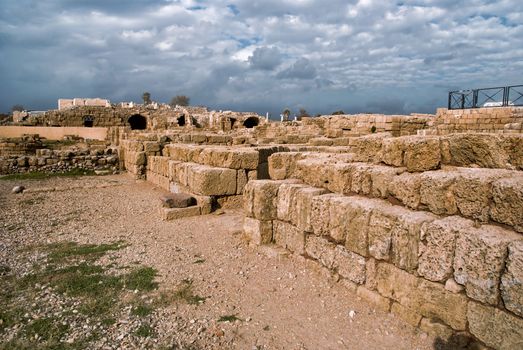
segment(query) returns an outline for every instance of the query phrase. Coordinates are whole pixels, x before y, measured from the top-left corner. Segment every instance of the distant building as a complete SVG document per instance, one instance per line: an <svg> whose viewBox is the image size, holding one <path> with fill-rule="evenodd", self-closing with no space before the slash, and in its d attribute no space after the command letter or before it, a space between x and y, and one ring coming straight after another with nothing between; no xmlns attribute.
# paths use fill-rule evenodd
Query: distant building
<svg viewBox="0 0 523 350"><path fill-rule="evenodd" d="M58 99L58 110L69 109L75 107L88 106L109 107L111 106L110 101L106 99L96 98L76 98L72 99Z"/></svg>

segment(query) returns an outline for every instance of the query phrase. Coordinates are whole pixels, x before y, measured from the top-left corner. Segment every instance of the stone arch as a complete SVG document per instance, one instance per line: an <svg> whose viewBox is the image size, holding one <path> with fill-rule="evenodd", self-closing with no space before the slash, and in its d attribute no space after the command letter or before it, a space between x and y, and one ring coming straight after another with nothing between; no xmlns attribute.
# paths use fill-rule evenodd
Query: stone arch
<svg viewBox="0 0 523 350"><path fill-rule="evenodd" d="M234 127L234 126L237 121L237 119L235 118L230 118L230 123L231 131Z"/></svg>
<svg viewBox="0 0 523 350"><path fill-rule="evenodd" d="M90 115L88 115L83 117L83 126L86 127L93 127L94 123L94 117Z"/></svg>
<svg viewBox="0 0 523 350"><path fill-rule="evenodd" d="M253 116L248 118L243 122L243 126L247 128L252 128L259 125L259 118Z"/></svg>
<svg viewBox="0 0 523 350"><path fill-rule="evenodd" d="M186 122L186 118L184 114L181 115L181 116L177 118L177 122L179 126L185 126Z"/></svg>
<svg viewBox="0 0 523 350"><path fill-rule="evenodd" d="M143 116L139 114L133 114L128 120L129 125L130 123L131 130L143 130L147 128L147 119Z"/></svg>

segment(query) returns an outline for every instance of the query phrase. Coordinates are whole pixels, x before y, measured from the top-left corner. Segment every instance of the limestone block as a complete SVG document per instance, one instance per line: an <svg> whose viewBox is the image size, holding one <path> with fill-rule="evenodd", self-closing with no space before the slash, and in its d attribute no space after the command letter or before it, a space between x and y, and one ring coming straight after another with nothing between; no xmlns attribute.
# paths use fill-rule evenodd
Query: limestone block
<svg viewBox="0 0 523 350"><path fill-rule="evenodd" d="M194 193L205 195L232 195L236 193L236 171L232 169L222 168L216 168L203 165L194 165L189 168L188 177L188 185Z"/></svg>
<svg viewBox="0 0 523 350"><path fill-rule="evenodd" d="M193 207L181 208L161 208L161 211L160 211L162 219L166 221L174 220L186 217L196 216L201 214L200 207L198 206L191 206Z"/></svg>
<svg viewBox="0 0 523 350"><path fill-rule="evenodd" d="M405 144L402 138L388 138L384 139L383 138L381 157L382 162L388 165L399 167L403 166L403 157L405 150Z"/></svg>
<svg viewBox="0 0 523 350"><path fill-rule="evenodd" d="M505 262L506 265L501 278L500 290L503 303L506 308L519 316L523 316L523 298L522 296L523 274L521 273L523 264L523 241L520 236L519 238L508 244L508 255Z"/></svg>
<svg viewBox="0 0 523 350"><path fill-rule="evenodd" d="M183 208L195 205L197 204L196 198L186 193L168 193L170 194L165 194L160 197L161 202L163 207L168 208Z"/></svg>
<svg viewBox="0 0 523 350"><path fill-rule="evenodd" d="M277 220L273 220L273 238L276 244L285 248L292 252L300 255L305 253L305 233L294 226L288 223Z"/></svg>
<svg viewBox="0 0 523 350"><path fill-rule="evenodd" d="M437 318L441 320L456 330L464 330L466 326L467 298L461 294L456 294L445 290L444 286L438 283L430 282L412 275L387 263L379 263L377 271L377 289L380 294L386 297L394 300L404 306L413 310L418 310L422 316Z"/></svg>
<svg viewBox="0 0 523 350"><path fill-rule="evenodd" d="M339 274L341 276L348 279L353 282L360 284L365 283L366 273L366 263L365 258L359 255L354 253L347 250L343 246L336 245L335 250L335 254L333 268L335 268Z"/></svg>
<svg viewBox="0 0 523 350"><path fill-rule="evenodd" d="M359 194L370 195L372 188L372 172L371 174L372 165L363 163L353 163L352 166L352 171L351 192Z"/></svg>
<svg viewBox="0 0 523 350"><path fill-rule="evenodd" d="M441 159L441 153L440 149L439 138L432 138L421 136L410 136L405 138L404 164L408 172L415 172L426 171L439 168Z"/></svg>
<svg viewBox="0 0 523 350"><path fill-rule="evenodd" d="M324 236L329 235L330 229L330 217L329 210L331 203L331 198L338 198L343 196L336 194L326 194L313 197L311 203L311 225L313 229L313 233L317 235ZM280 208L283 210L286 208L285 201L283 204L280 200L278 207L278 213L280 213ZM280 218L280 214L278 215Z"/></svg>
<svg viewBox="0 0 523 350"><path fill-rule="evenodd" d="M192 163L184 163L178 162L175 166L174 164L175 170L175 174L178 176L174 180L184 186L188 186L189 184L189 174L193 166L197 166L196 164Z"/></svg>
<svg viewBox="0 0 523 350"><path fill-rule="evenodd" d="M336 163L328 167L327 183L325 187L329 190L333 192L347 194L351 193L352 166L351 164L341 163Z"/></svg>
<svg viewBox="0 0 523 350"><path fill-rule="evenodd" d="M456 200L454 196L454 187L458 177L458 173L454 171L431 171L423 173L421 176L420 195L420 202L428 206L429 210L434 213L440 215L440 214L453 215L457 213L457 207Z"/></svg>
<svg viewBox="0 0 523 350"><path fill-rule="evenodd" d="M509 244L509 252L504 273L501 279L501 293L504 305L507 309L520 316L523 317L523 240L518 240Z"/></svg>
<svg viewBox="0 0 523 350"><path fill-rule="evenodd" d="M516 135L505 137L504 148L509 155L509 160L510 164L516 168L516 169L523 170L523 135L519 134L521 135Z"/></svg>
<svg viewBox="0 0 523 350"><path fill-rule="evenodd" d="M398 303L394 302L391 307L391 312L396 315L401 319L413 326L416 327L418 326L421 320L422 316L415 310L410 309Z"/></svg>
<svg viewBox="0 0 523 350"><path fill-rule="evenodd" d="M523 319L519 318L501 310L474 302L470 302L468 309L468 319L470 332L488 346L497 349L504 350L523 349Z"/></svg>
<svg viewBox="0 0 523 350"><path fill-rule="evenodd" d="M366 257L369 255L368 250L368 237L369 223L372 211L372 210L381 204L378 200L369 199L361 197L347 197L351 199L349 203L345 208L347 209L345 215L345 223L340 222L340 226L345 230L345 247L349 250L358 254ZM336 226L334 223L333 225L334 229Z"/></svg>
<svg viewBox="0 0 523 350"><path fill-rule="evenodd" d="M312 201L313 197L321 195L327 193L328 191L322 188L308 187L297 189L295 199L296 197L296 203L295 207L294 216L291 216L291 222L295 225L301 230L308 232L313 232L313 229L311 223Z"/></svg>
<svg viewBox="0 0 523 350"><path fill-rule="evenodd" d="M393 229L399 226L400 217L411 214L409 211L399 206L394 206L384 202L382 202L373 209L369 220L368 237L368 248L370 255L379 260L389 260L391 251ZM398 231L397 233L399 237L402 233Z"/></svg>
<svg viewBox="0 0 523 350"><path fill-rule="evenodd" d="M390 306L391 302L390 299L386 298L382 296L378 293L374 291L368 289L363 286L358 286L356 292L357 296L358 296L367 302L376 307L376 309L386 312L390 311Z"/></svg>
<svg viewBox="0 0 523 350"><path fill-rule="evenodd" d="M376 290L377 286L377 278L376 280L377 272L377 268L378 264L376 260L372 258L368 258L366 261L366 269L365 267L366 272L365 285L367 288L372 290Z"/></svg>
<svg viewBox="0 0 523 350"><path fill-rule="evenodd" d="M146 156L145 152L139 152L135 154L134 159L134 165L138 166L142 166L146 165Z"/></svg>
<svg viewBox="0 0 523 350"><path fill-rule="evenodd" d="M243 196L241 195L233 195L229 196L225 196L217 197L216 199L216 203L218 207L218 208L227 209L241 209L243 206Z"/></svg>
<svg viewBox="0 0 523 350"><path fill-rule="evenodd" d="M273 234L272 229L272 221L263 221L247 217L245 217L244 220L244 226L243 224L244 231L249 241L257 245L267 244L271 242Z"/></svg>
<svg viewBox="0 0 523 350"><path fill-rule="evenodd" d="M459 176L456 181L453 192L457 207L463 216L474 218L483 222L487 222L489 217L489 204L492 199L492 182L502 177L512 176L513 172L504 170L494 169L479 169L459 168Z"/></svg>
<svg viewBox="0 0 523 350"><path fill-rule="evenodd" d="M160 152L160 144L156 142L152 141L145 141L144 143L143 141L144 151L148 154L153 153Z"/></svg>
<svg viewBox="0 0 523 350"><path fill-rule="evenodd" d="M420 203L421 174L413 174L406 172L399 175L394 176L390 182L388 186L389 191L394 197L402 202L406 206L412 209L417 209Z"/></svg>
<svg viewBox="0 0 523 350"><path fill-rule="evenodd" d="M355 197L351 197L336 195L332 195L327 204L326 220L328 225L328 228L326 234L330 236L332 240L340 244L344 245L347 237L349 225L354 219L357 213L353 202ZM366 238L364 242L359 242L358 247L361 247L361 250L366 253ZM366 231L362 233L366 235ZM362 247L361 243L364 243Z"/></svg>
<svg viewBox="0 0 523 350"><path fill-rule="evenodd" d="M454 333L451 328L433 319L424 317L419 324L419 328L423 331L429 334L436 336L445 340L450 339Z"/></svg>
<svg viewBox="0 0 523 350"><path fill-rule="evenodd" d="M277 201L277 218L282 221L290 222L292 217L296 216L295 209L296 211L296 194L299 189L306 187L306 185L302 184L293 184L289 183L287 184L282 184L278 190Z"/></svg>
<svg viewBox="0 0 523 350"><path fill-rule="evenodd" d="M402 168L396 168L384 166L373 166L369 171L371 179L372 186L371 195L374 197L387 198L391 192L390 189L390 185L395 177L400 174L405 170Z"/></svg>
<svg viewBox="0 0 523 350"><path fill-rule="evenodd" d="M235 169L242 169L257 170L259 159L258 151L251 149L239 149L220 147L207 147L201 151L199 158L201 163L213 166Z"/></svg>
<svg viewBox="0 0 523 350"><path fill-rule="evenodd" d="M412 212L404 209L402 214L399 217L396 225L392 227L391 232L392 243L391 262L396 266L412 273L416 271L418 266L419 248L419 244L421 233L421 229L423 225L430 223L437 219L437 217L429 213L421 212Z"/></svg>
<svg viewBox="0 0 523 350"><path fill-rule="evenodd" d="M461 231L465 232L472 227L473 222L457 216L453 216L423 224L420 233L419 261L418 274L429 280L437 282L441 282L452 276L453 270L454 253L457 236Z"/></svg>
<svg viewBox="0 0 523 350"><path fill-rule="evenodd" d="M244 211L247 216L256 218L260 220L273 220L277 218L278 191L280 186L285 183L293 183L293 181L254 180L253 180L248 182L244 189Z"/></svg>
<svg viewBox="0 0 523 350"><path fill-rule="evenodd" d="M247 171L242 169L238 169L240 170L237 170L236 189L236 194L242 194L243 192L243 190L248 180L247 175Z"/></svg>
<svg viewBox="0 0 523 350"><path fill-rule="evenodd" d="M476 165L480 167L493 168L504 168L509 160L509 156L503 146L501 137L493 134L452 134L445 137L449 141L450 164L458 166L469 166Z"/></svg>
<svg viewBox="0 0 523 350"><path fill-rule="evenodd" d="M382 135L368 135L360 137L352 138L351 137L349 146L354 153L356 158L355 161L364 162L378 162L381 157L382 142L385 137Z"/></svg>
<svg viewBox="0 0 523 350"><path fill-rule="evenodd" d="M169 160L168 163L168 177L170 181L178 181L178 177L177 172L178 166L180 163L179 161Z"/></svg>
<svg viewBox="0 0 523 350"><path fill-rule="evenodd" d="M305 251L307 255L314 259L318 260L322 265L330 269L332 269L334 265L336 253L335 249L336 245L330 242L326 239L315 235L307 235L305 242Z"/></svg>
<svg viewBox="0 0 523 350"><path fill-rule="evenodd" d="M510 178L501 179L494 182L492 191L493 195L490 213L492 220L512 226L517 232L523 232L523 175L514 175Z"/></svg>
<svg viewBox="0 0 523 350"><path fill-rule="evenodd" d="M283 152L272 154L268 159L269 174L271 179L276 180L281 180L293 177L296 172L296 162L304 157L303 153L297 152Z"/></svg>
<svg viewBox="0 0 523 350"><path fill-rule="evenodd" d="M470 228L460 232L457 239L454 263L454 278L456 282L465 286L466 295L474 299L486 303L497 305L499 298L499 292L498 288L505 263L505 259L509 243L520 238L518 234L495 226L486 225L479 228Z"/></svg>
<svg viewBox="0 0 523 350"><path fill-rule="evenodd" d="M297 172L298 177L311 186L320 187L326 187L329 181L329 171L330 167L333 162L330 158L322 157L324 158L309 158L300 160L296 162Z"/></svg>

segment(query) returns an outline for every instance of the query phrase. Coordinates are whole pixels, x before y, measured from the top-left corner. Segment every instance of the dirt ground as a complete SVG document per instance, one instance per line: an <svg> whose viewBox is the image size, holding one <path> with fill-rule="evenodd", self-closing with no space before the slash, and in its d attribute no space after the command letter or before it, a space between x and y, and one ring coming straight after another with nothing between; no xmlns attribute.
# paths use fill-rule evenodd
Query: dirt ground
<svg viewBox="0 0 523 350"><path fill-rule="evenodd" d="M137 181L126 175L112 175L103 177L55 178L44 180L0 181L0 263L9 273L22 276L39 257L20 253L25 247L67 241L96 244L124 241L128 246L111 254L112 261L121 266L136 264L153 267L158 273L159 290L169 293L185 283L190 285L191 293L200 297L194 304L179 299L157 308L144 318L155 330L150 334L139 337L132 330L141 322L126 314L120 315L115 323L104 328L101 336L92 339L87 348L253 349L435 349L435 339L403 322L393 315L377 311L312 262L286 253L274 247L249 247L242 236L242 211L236 210L167 222L160 221L159 212L161 190L144 181ZM80 322L69 329L60 341L67 343L71 333L88 332L92 329ZM12 336L13 328L3 330L0 326L0 349ZM12 194L11 189L20 183L27 188L23 194Z"/></svg>

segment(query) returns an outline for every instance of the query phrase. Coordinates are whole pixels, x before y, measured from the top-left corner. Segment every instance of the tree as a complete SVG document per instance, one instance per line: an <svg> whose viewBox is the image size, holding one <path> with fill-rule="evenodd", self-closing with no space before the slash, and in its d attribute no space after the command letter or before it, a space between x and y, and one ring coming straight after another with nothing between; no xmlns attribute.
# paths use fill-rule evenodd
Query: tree
<svg viewBox="0 0 523 350"><path fill-rule="evenodd" d="M144 92L142 96L142 98L144 102L145 106L146 105L151 103L151 98L150 100L151 94L148 92Z"/></svg>
<svg viewBox="0 0 523 350"><path fill-rule="evenodd" d="M14 105L11 109L14 113L14 111L18 111L20 112L25 110L24 106L19 104Z"/></svg>
<svg viewBox="0 0 523 350"><path fill-rule="evenodd" d="M333 115L343 115L346 113L342 110L338 110L340 111L336 111L331 114Z"/></svg>
<svg viewBox="0 0 523 350"><path fill-rule="evenodd" d="M299 109L298 120L300 120L305 117L310 117L310 116L307 111L303 108L301 108Z"/></svg>
<svg viewBox="0 0 523 350"><path fill-rule="evenodd" d="M282 113L283 117L283 120L286 121L288 120L291 113L290 109L286 108L285 108Z"/></svg>
<svg viewBox="0 0 523 350"><path fill-rule="evenodd" d="M173 107L177 106L175 105L184 106L188 106L190 102L190 98L184 95L177 95L171 99L170 105Z"/></svg>

